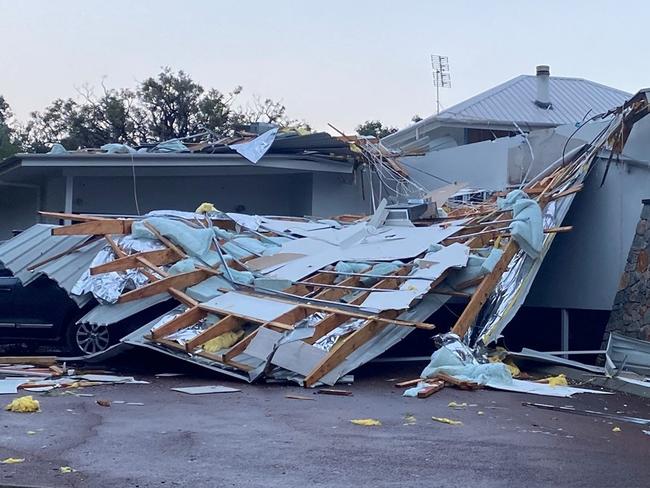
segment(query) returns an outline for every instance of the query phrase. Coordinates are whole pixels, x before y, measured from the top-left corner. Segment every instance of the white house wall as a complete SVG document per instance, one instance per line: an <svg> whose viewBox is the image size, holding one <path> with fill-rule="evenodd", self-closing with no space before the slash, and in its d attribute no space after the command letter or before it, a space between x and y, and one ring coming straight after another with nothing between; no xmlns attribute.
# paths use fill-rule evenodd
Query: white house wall
<svg viewBox="0 0 650 488"><path fill-rule="evenodd" d="M573 230L568 233L559 234L542 266L527 300L526 305L560 308L607 310L611 309L628 253L633 240L642 206L641 200L650 197L650 168L637 167L627 164L612 164L604 186L600 187L606 161L600 159L590 175L583 190L577 195L563 225L573 225Z"/></svg>
<svg viewBox="0 0 650 488"><path fill-rule="evenodd" d="M400 158L404 163L411 177L427 189L435 189L446 185L445 180L453 182L465 182L474 188L481 188L489 190L501 190L507 185L508 177L508 152L512 143L509 138L502 138L492 141L487 141L428 153L423 156L413 156Z"/></svg>

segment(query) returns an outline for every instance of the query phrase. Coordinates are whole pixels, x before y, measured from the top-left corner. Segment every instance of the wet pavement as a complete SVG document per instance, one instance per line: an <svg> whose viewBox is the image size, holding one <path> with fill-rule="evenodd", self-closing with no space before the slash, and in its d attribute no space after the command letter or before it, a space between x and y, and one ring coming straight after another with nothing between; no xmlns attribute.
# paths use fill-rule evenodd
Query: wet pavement
<svg viewBox="0 0 650 488"><path fill-rule="evenodd" d="M626 395L580 395L566 399L492 391L463 391L447 388L427 399L403 398L393 382L418 376L421 364L368 366L359 371L354 385L346 386L354 396L325 396L293 386L243 384L190 369L191 376L156 378L150 368L135 368L136 377L152 382L147 385L116 385L86 388L74 392L95 395L90 397L67 394L36 394L43 411L34 414L0 413L0 458L25 458L24 463L0 465L0 486L148 487L152 486L239 487L348 486L499 487L512 486L541 487L556 486L587 487L614 486L641 487L650 486L650 435L644 434L642 426L525 407L521 403L529 401L650 418L650 400ZM171 387L216 384L240 388L242 392L194 396L171 391ZM382 425L371 427L352 425L350 419L377 418ZM432 415L461 421L463 425L450 425L432 421ZM184 369L172 361L157 373ZM452 401L469 404L460 410L447 406ZM314 400L287 399L286 395L306 396ZM112 401L110 408L96 404L99 399ZM72 467L76 472L60 473L61 466ZM4 395L0 400L7 404L15 395ZM119 401L145 404L130 405Z"/></svg>

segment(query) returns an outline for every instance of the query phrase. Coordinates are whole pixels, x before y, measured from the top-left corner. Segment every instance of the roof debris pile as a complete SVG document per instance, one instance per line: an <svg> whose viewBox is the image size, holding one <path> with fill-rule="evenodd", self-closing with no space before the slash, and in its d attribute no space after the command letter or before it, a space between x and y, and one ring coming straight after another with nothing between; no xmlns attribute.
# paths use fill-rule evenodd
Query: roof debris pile
<svg viewBox="0 0 650 488"><path fill-rule="evenodd" d="M334 385L341 377L387 350L417 328L434 330L426 320L452 297L467 298L467 304L450 333L441 337L445 344L462 345L471 364L487 362L482 349L496 340L519 309L556 234L570 230L561 224L593 161L603 148L620 153L632 123L649 110L646 98L635 97L623 106L605 115L612 120L594 142L557 164L520 189L483 203L479 206L454 204L452 216L421 220L422 215L440 216L431 207L447 199L425 200L419 214L380 201L373 216L357 219L324 219L250 215L220 212L202 204L200 213L160 210L138 218L115 218L43 212L45 216L68 219L75 224L47 227L53 241L48 245L27 240L43 230L30 230L0 248L0 259L17 277L46 272L82 304L94 297L99 303L79 321L98 324L114 323L165 300L176 299L178 306L123 339L127 343L148 347L248 381L267 379L295 381L307 387L319 384ZM395 189L406 191L410 181L394 159L366 142L345 141L394 182ZM45 253L27 263L16 258L16 250L42 245ZM14 258L6 259L8 249Z"/></svg>

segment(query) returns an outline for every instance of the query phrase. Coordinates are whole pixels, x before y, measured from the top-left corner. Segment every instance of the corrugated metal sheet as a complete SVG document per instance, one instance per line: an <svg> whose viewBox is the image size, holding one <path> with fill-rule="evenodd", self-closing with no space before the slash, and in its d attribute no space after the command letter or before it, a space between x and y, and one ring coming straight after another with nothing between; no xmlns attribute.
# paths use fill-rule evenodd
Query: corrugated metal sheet
<svg viewBox="0 0 650 488"><path fill-rule="evenodd" d="M87 323L99 325L110 325L132 316L152 306L170 299L170 296L165 292L160 294L129 302L112 304L102 304L95 307L85 315L79 319L78 323Z"/></svg>
<svg viewBox="0 0 650 488"><path fill-rule="evenodd" d="M536 76L522 75L469 99L440 113L436 118L441 120L469 121L473 120L492 121L513 121L531 124L551 124L555 125L570 124L582 121L588 112L592 115L598 114L620 105L631 96L631 94L584 79L556 77L549 77L550 98L553 109L544 109L535 105L537 81Z"/></svg>
<svg viewBox="0 0 650 488"><path fill-rule="evenodd" d="M73 286L84 271L88 269L92 260L100 249L106 245L103 240L99 240L67 255L43 265L32 272L26 268L32 265L67 250L86 239L86 236L51 236L51 229L58 226L43 224L36 224L10 240L0 245L0 262L26 285L43 274L52 279L69 294ZM88 294L81 297L70 295L82 307L92 297Z"/></svg>

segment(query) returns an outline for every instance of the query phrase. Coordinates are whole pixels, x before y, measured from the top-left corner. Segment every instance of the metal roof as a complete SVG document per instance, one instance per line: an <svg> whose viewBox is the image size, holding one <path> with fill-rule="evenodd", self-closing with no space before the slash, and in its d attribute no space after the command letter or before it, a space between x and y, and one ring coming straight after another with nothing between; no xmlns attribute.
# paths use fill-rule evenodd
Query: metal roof
<svg viewBox="0 0 650 488"><path fill-rule="evenodd" d="M267 154L255 165L239 155L225 154L181 153L148 153L116 154L81 152L71 152L62 154L39 154L19 153L0 162L0 176L22 167L48 168L78 168L87 167L96 168L115 167L119 168L146 167L152 168L181 167L213 168L217 167L246 169L252 171L266 170L304 172L352 173L354 166L351 161L325 157L320 155L286 154Z"/></svg>
<svg viewBox="0 0 650 488"><path fill-rule="evenodd" d="M32 271L27 269L30 265L35 264L69 249L85 240L88 236L51 236L51 229L59 226L43 224L36 224L8 241L0 245L0 262L18 278L25 286L41 275L45 275L52 279L74 299L78 305L82 306L90 300L91 295L87 294L83 296L70 295L71 290L83 272L89 268L91 262L97 253L106 244L101 240L94 242L62 257L45 264Z"/></svg>
<svg viewBox="0 0 650 488"><path fill-rule="evenodd" d="M552 108L544 109L535 104L537 89L537 75L520 75L504 83L470 98L435 115L429 117L386 137L382 141L389 145L399 143L406 134L427 126L464 125L479 125L492 126L502 124L513 126L513 120L524 129L529 126L538 127L548 127L575 123L584 120L587 115L592 116L621 105L633 95L586 79L549 76L549 89Z"/></svg>
<svg viewBox="0 0 650 488"><path fill-rule="evenodd" d="M170 295L165 292L160 294L128 302L111 304L99 304L78 320L78 323L86 323L100 325L110 325L132 316L153 306L170 299Z"/></svg>

